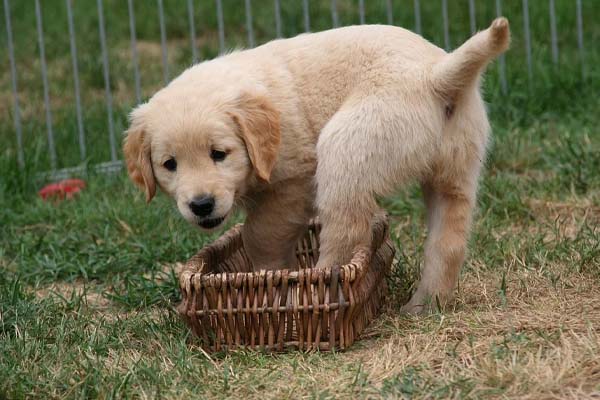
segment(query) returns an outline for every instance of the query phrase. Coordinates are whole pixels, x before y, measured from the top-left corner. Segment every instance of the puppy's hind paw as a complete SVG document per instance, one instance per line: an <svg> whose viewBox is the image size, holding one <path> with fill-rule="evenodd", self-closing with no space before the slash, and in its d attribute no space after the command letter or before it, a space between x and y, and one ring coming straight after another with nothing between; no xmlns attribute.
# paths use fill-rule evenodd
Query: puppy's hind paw
<svg viewBox="0 0 600 400"><path fill-rule="evenodd" d="M412 297L408 303L401 307L401 313L411 315L427 315L443 311L447 305L449 300L446 295L441 298L437 295L433 296L429 295L425 296L419 295L419 291L412 296Z"/></svg>
<svg viewBox="0 0 600 400"><path fill-rule="evenodd" d="M401 307L400 311L402 314L411 315L419 315L426 314L424 305L414 304L413 304L408 303Z"/></svg>
<svg viewBox="0 0 600 400"><path fill-rule="evenodd" d="M401 313L411 315L422 315L429 314L431 310L431 303L430 298L422 296L421 297L418 292L413 294L413 295L408 303L401 307Z"/></svg>

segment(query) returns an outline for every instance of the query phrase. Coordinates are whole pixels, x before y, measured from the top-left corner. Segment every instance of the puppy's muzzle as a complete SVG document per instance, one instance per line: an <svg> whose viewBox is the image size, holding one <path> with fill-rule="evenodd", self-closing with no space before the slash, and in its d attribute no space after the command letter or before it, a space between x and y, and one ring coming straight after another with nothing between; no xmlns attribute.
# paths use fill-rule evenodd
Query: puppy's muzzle
<svg viewBox="0 0 600 400"><path fill-rule="evenodd" d="M226 215L222 216L212 216L215 208L215 200L213 196L207 195L194 197L189 204L189 207L193 214L197 216L197 222L199 226L205 229L211 229L218 226L224 222Z"/></svg>
<svg viewBox="0 0 600 400"><path fill-rule="evenodd" d="M215 199L211 196L203 196L201 197L194 197L189 204L189 206L193 214L201 218L207 217L213 212L215 204Z"/></svg>

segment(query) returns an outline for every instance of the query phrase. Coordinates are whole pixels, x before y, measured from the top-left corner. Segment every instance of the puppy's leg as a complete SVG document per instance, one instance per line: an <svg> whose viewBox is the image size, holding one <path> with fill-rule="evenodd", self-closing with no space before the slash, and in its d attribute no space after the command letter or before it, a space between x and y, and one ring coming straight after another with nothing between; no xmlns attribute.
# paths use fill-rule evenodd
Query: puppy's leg
<svg viewBox="0 0 600 400"><path fill-rule="evenodd" d="M319 217L322 224L322 229L320 233L320 255L316 268L323 268L335 265L341 265L349 262L353 251L358 248L370 249L372 235L371 226L371 221L377 206L371 198L357 195L353 202L340 202L322 195L319 200Z"/></svg>
<svg viewBox="0 0 600 400"><path fill-rule="evenodd" d="M428 170L431 156L435 151L439 129L434 119L414 117L431 114L431 105L428 100L412 96L406 99L401 91L395 91L388 87L378 96L361 97L361 101L350 101L334 115L321 132L317 145L317 165L316 180L317 186L316 203L318 214L322 222L320 259L317 266L321 268L348 262L356 246L371 248L371 220L378 207L374 196L387 196L401 184L421 175Z"/></svg>
<svg viewBox="0 0 600 400"><path fill-rule="evenodd" d="M428 236L425 245L425 263L419 286L409 302L402 308L403 312L415 314L436 309L438 304L443 307L452 299L461 266L465 259L467 243L476 196L476 183L466 183L460 184L423 184L423 189L427 211Z"/></svg>
<svg viewBox="0 0 600 400"><path fill-rule="evenodd" d="M296 267L296 260L295 253L297 242L306 230L309 220L314 214L312 205L314 196L311 182L290 182L284 185L280 185L272 190L267 191L254 195L252 203L246 204L247 216L242 232L242 237L245 249L253 264L255 270L265 269L270 270Z"/></svg>
<svg viewBox="0 0 600 400"><path fill-rule="evenodd" d="M370 124L359 117L367 114L355 109L338 112L321 132L317 146L317 156L318 160L316 176L317 187L316 202L317 210L322 226L320 234L320 255L316 268L324 268L349 262L354 249L358 246L370 248L371 240L371 221L377 206L374 196L373 186L377 187L377 177L372 174L373 165L369 165L370 152L369 145Z"/></svg>

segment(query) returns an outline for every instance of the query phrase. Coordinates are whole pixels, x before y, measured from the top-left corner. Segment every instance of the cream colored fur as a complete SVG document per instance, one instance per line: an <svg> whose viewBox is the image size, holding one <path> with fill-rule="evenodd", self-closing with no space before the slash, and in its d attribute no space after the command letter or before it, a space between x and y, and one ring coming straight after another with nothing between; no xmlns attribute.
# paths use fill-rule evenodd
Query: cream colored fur
<svg viewBox="0 0 600 400"><path fill-rule="evenodd" d="M320 267L346 263L356 246L370 246L370 219L377 208L376 197L388 195L400 186L415 180L422 183L427 207L428 231L423 272L419 287L404 311L421 312L433 301L445 304L452 296L464 255L478 183L490 129L477 81L486 64L509 47L508 21L500 17L486 30L475 35L450 55L408 30L389 26L353 26L271 42L252 50L240 51L191 67L134 112L124 149L131 178L146 189L148 200L154 195L156 185L175 198L182 215L192 223L204 222L190 211L189 202L198 195L211 194L217 199L212 218L227 217L236 203L248 212L242 238L255 268L279 268L293 264L295 243L310 217L317 212L322 222ZM172 156L177 160L177 171L167 171L162 164ZM210 155L214 149L228 153L224 161L213 161Z"/></svg>

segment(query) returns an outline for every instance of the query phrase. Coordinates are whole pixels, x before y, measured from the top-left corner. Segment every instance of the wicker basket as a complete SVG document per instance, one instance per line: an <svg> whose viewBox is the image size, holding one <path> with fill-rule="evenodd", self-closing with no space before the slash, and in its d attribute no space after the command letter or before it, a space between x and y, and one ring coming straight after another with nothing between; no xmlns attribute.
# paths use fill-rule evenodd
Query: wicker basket
<svg viewBox="0 0 600 400"><path fill-rule="evenodd" d="M318 245L319 223L312 223L306 235L298 244L297 255L300 270L285 270L253 272L242 245L241 224L231 229L188 261L180 276L180 287L183 299L177 310L199 338L207 352L240 348L275 351L292 349L325 351L348 348L377 313L385 292L385 276L389 270L395 251L389 236L387 215L381 214L375 217L372 226L373 232L372 257L365 251L356 251L350 264L320 269L313 268L318 258Z"/></svg>

